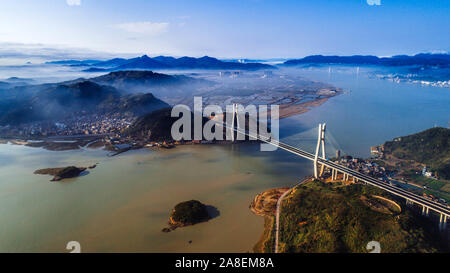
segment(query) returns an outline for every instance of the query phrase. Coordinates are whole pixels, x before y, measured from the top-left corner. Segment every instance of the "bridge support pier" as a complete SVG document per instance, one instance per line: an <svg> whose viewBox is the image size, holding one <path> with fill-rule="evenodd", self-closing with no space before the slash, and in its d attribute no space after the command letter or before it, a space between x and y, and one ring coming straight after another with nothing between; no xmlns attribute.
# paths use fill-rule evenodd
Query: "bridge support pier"
<svg viewBox="0 0 450 273"><path fill-rule="evenodd" d="M424 206L422 208L422 215L427 216L429 216L429 208Z"/></svg>
<svg viewBox="0 0 450 273"><path fill-rule="evenodd" d="M443 214L440 214L439 230L442 231L446 231L447 225L447 216Z"/></svg>

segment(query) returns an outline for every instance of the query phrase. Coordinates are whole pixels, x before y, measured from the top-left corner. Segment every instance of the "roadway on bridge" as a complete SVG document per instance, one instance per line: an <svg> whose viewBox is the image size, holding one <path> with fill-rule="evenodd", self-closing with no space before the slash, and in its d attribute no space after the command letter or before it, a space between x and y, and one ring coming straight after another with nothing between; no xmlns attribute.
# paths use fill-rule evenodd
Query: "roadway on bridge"
<svg viewBox="0 0 450 273"><path fill-rule="evenodd" d="M373 186L380 188L393 194L409 200L418 204L429 208L450 218L450 208L445 205L432 201L403 189L391 185L387 183L354 170L338 164L326 159L319 157L318 159L318 163L337 170L352 176L357 179ZM219 125L233 130L239 134L243 134L266 143L273 145L307 159L314 161L315 155L304 151L284 143L274 140L269 140L260 136L260 135L247 132L238 128L234 128L227 126L224 122Z"/></svg>
<svg viewBox="0 0 450 273"><path fill-rule="evenodd" d="M333 168L339 171L350 175L362 181L387 191L395 195L405 198L436 211L437 212L442 213L448 217L450 216L450 209L446 206L442 204L432 201L408 191L391 185L374 178L367 175L346 167L338 164L326 159L320 158L319 157L318 162L328 167ZM314 159L314 155L303 151L299 149L283 143L278 142L278 146L283 149L313 161ZM268 143L270 142L264 141Z"/></svg>

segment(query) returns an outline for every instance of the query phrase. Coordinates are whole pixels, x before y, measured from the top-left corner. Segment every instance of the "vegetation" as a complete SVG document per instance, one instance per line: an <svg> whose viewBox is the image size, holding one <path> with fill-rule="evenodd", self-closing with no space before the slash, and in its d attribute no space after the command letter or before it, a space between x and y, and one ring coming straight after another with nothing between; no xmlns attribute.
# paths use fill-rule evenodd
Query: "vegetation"
<svg viewBox="0 0 450 273"><path fill-rule="evenodd" d="M275 222L275 216L265 216L264 219L264 231L260 238L253 248L254 253L270 253L274 252L274 248L273 250L275 239L274 234L275 234L274 230Z"/></svg>
<svg viewBox="0 0 450 273"><path fill-rule="evenodd" d="M173 123L177 121L180 117L172 117L171 114L172 108L164 108L152 112L143 116L139 117L124 133L129 135L138 136L143 138L147 138L153 141L173 141L171 131ZM191 111L191 139L193 139L194 126L193 117L194 115ZM203 116L202 121L203 126L209 119Z"/></svg>
<svg viewBox="0 0 450 273"><path fill-rule="evenodd" d="M207 206L196 200L191 200L189 201L182 202L176 205L174 209L171 217L176 223L180 223L184 225L192 225L201 222L209 220L211 218L206 207Z"/></svg>
<svg viewBox="0 0 450 273"><path fill-rule="evenodd" d="M411 160L425 164L430 167L432 171L437 173L440 178L450 179L450 129L435 127L437 128L432 128L419 133L399 138L397 140L386 142L384 145L384 153L388 155L392 155L399 159Z"/></svg>
<svg viewBox="0 0 450 273"><path fill-rule="evenodd" d="M427 223L421 223L422 219L416 219L408 210L400 213L387 214L378 212L365 205L361 197L369 197L373 195L387 196L387 194L376 188L358 184L342 187L323 183L319 181L315 181L297 187L285 200L280 218L280 252L356 252L362 253L367 252L366 247L369 241L380 241L382 252L436 252L442 249L436 234L429 231Z"/></svg>
<svg viewBox="0 0 450 273"><path fill-rule="evenodd" d="M146 137L154 141L159 141L172 140L171 133L171 129L174 122L179 119L176 117L171 117L171 108L164 108L153 112L143 116L137 119L125 132L127 134L137 136Z"/></svg>
<svg viewBox="0 0 450 273"><path fill-rule="evenodd" d="M55 168L49 168L36 170L34 173L37 174L45 174L52 175L55 177L50 181L59 181L63 179L76 177L80 175L80 173L86 170L86 168L80 168L73 166L67 166L69 167Z"/></svg>
<svg viewBox="0 0 450 273"><path fill-rule="evenodd" d="M257 215L264 216L264 231L260 238L252 250L257 253L270 253L274 251L273 247L275 239L274 234L275 220L275 216L278 199L280 198L282 194L289 190L289 188L279 188L275 189L270 189L258 194L250 204L250 210Z"/></svg>
<svg viewBox="0 0 450 273"><path fill-rule="evenodd" d="M161 108L168 107L169 105L153 96L151 93L144 94L140 93L132 94L124 94L116 88L105 85L100 85L91 81L85 80L57 84L49 86L43 85L29 87L31 94L25 95L9 98L0 98L0 125L15 125L32 122L49 120L71 118L75 115L103 114L110 115L118 113L134 116L139 116ZM22 90L17 88L9 93L18 93Z"/></svg>

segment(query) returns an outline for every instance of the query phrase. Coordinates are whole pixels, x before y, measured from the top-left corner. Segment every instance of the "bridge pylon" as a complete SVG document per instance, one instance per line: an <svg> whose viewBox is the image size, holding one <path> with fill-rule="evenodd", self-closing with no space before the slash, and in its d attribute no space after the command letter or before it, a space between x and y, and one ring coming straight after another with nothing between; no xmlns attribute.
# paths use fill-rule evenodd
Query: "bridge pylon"
<svg viewBox="0 0 450 273"><path fill-rule="evenodd" d="M324 169L325 165L321 165L320 171L320 175L319 173L318 166L318 161L320 149L322 146L322 154L321 158L326 160L325 149L325 133L326 125L324 122L323 124L319 124L318 131L318 138L315 155L314 162L314 176L316 179L323 174Z"/></svg>
<svg viewBox="0 0 450 273"><path fill-rule="evenodd" d="M234 103L233 103L232 107L233 107L231 127L230 129L231 133L231 141L234 142L235 140L235 130L234 132L235 124L235 119L236 121L236 126L239 130L239 121L238 108L238 104ZM238 134L240 133L236 133L236 139Z"/></svg>

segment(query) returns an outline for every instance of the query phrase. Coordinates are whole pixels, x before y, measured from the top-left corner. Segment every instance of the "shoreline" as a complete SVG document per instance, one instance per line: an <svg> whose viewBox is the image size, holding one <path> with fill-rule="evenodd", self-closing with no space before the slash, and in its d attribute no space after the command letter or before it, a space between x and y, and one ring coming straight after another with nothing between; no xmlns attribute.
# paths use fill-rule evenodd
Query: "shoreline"
<svg viewBox="0 0 450 273"><path fill-rule="evenodd" d="M52 136L43 138L35 137L12 137L0 138L0 144L6 144L21 145L33 148L43 148L50 151L61 151L76 150L85 148L90 149L104 149L104 150L116 152L113 156L127 151L114 150L112 147L108 147L108 143L105 143L104 139L97 136ZM317 98L311 101L298 104L295 102L287 104L280 104L279 113L280 114L279 118L281 119L303 114L325 103L329 99L344 93L341 89L336 89L335 93L321 98ZM182 145L212 144L210 142L200 143L190 141L187 143L178 143L173 146ZM228 144L232 142L223 140L212 142L215 144ZM127 150L146 148L145 144L140 146L132 147ZM51 140L52 137L58 137L59 140Z"/></svg>
<svg viewBox="0 0 450 273"><path fill-rule="evenodd" d="M291 187L286 187L270 189L256 195L248 208L255 214L264 217L264 228L261 236L253 248L254 252L259 253L277 253L278 234L279 226L279 217L281 205L284 198L291 193L293 189L302 184L314 181L310 176L306 176L298 183Z"/></svg>
<svg viewBox="0 0 450 273"><path fill-rule="evenodd" d="M275 216L277 205L279 198L289 192L290 188L288 187L284 187L282 188L268 189L256 195L253 199L249 207L250 210L256 215L264 217L264 226L263 231L259 239L253 247L253 251L256 253L261 253L272 252L273 244L275 239L274 234L274 230Z"/></svg>

